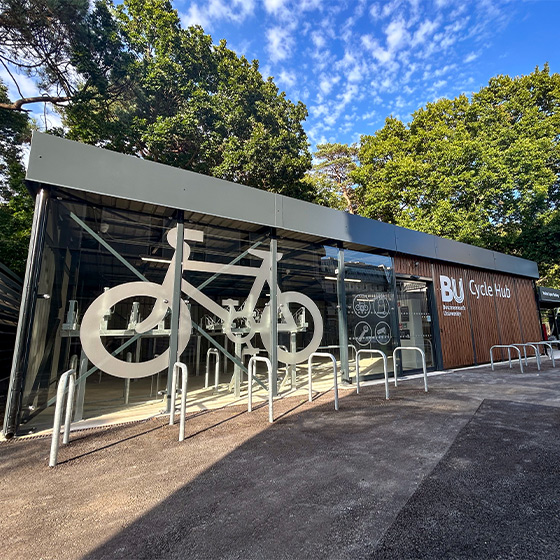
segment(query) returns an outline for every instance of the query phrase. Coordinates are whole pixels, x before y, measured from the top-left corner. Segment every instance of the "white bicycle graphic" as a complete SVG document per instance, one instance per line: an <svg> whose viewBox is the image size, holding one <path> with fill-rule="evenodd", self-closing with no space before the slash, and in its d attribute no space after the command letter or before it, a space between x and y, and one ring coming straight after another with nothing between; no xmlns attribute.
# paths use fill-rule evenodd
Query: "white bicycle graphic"
<svg viewBox="0 0 560 560"><path fill-rule="evenodd" d="M174 275L176 254L174 254L162 283L138 281L118 285L106 291L93 301L83 316L80 332L82 347L89 360L102 371L120 378L136 378L147 377L168 368L169 360L169 349L152 359L133 363L121 360L109 352L103 343L100 326L104 317L116 304L135 297L146 297L156 300L147 318L137 323L134 330L139 334L147 333L156 327L169 313L173 296ZM181 292L205 308L223 322L223 330L229 339L236 343L241 343L254 350L251 340L258 332L267 351L271 351L270 314L270 305L266 304L262 314L255 313L258 300L269 277L272 256L269 251L250 249L249 253L263 260L259 267L254 267L196 261L189 261L190 247L187 241L203 242L203 231L185 229L182 271L194 271L255 277L249 294L240 308L235 300L224 300L221 306L182 277ZM278 316L278 333L286 332L293 333L298 331L298 325L290 306L296 306L299 312L303 307L313 320L311 339L302 350L291 352L278 347L278 360L287 364L303 363L319 347L323 333L323 322L319 308L308 296L296 291L281 292L277 290ZM191 316L187 304L181 298L180 305L178 339L178 356L182 353L188 344L192 329ZM177 246L177 227L167 233L167 241L175 250ZM277 261L281 260L283 254L277 253Z"/></svg>

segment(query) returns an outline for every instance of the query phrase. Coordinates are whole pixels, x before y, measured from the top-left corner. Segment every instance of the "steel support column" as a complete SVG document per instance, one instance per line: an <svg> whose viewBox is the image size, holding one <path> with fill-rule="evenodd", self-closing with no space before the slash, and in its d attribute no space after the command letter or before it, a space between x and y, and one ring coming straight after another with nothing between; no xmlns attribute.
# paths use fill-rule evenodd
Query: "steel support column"
<svg viewBox="0 0 560 560"><path fill-rule="evenodd" d="M272 367L272 371L271 380L273 385L272 390L272 396L277 396L278 360L278 306L277 295L278 291L277 270L277 240L274 233L270 241L271 265L269 281L270 293L270 323L271 345L270 360Z"/></svg>
<svg viewBox="0 0 560 560"><path fill-rule="evenodd" d="M174 396L171 395L174 366L176 362L180 361L178 354L178 340L180 304L182 294L181 292L184 239L184 216L183 211L178 211L177 222L177 245L175 251L175 265L172 306L170 344L167 384L167 397L166 412L170 414L172 405L174 407Z"/></svg>
<svg viewBox="0 0 560 560"><path fill-rule="evenodd" d="M348 334L347 323L346 302L345 279L345 272L344 249L339 247L338 256L337 291L337 303L339 335L341 370L341 375L342 381L350 382L349 369L348 346Z"/></svg>

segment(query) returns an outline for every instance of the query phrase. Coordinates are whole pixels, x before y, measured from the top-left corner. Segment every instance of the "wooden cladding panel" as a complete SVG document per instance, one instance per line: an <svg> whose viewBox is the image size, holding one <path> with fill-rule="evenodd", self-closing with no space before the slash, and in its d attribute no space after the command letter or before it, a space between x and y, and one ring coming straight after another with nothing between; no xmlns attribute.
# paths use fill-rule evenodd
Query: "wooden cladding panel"
<svg viewBox="0 0 560 560"><path fill-rule="evenodd" d="M497 311L493 297L482 295L482 289L487 293L488 287L493 285L493 275L484 271L476 270L464 270L466 282L465 289L469 297L469 308L477 363L484 363L489 361L489 353L491 346L501 343L500 330ZM477 292L475 285L479 287L479 292L475 295L470 292L474 291ZM470 280L475 282L471 290Z"/></svg>
<svg viewBox="0 0 560 560"><path fill-rule="evenodd" d="M537 311L533 281L528 279L516 278L516 301L519 311L524 342L538 341L542 340L542 334L539 315Z"/></svg>
<svg viewBox="0 0 560 560"><path fill-rule="evenodd" d="M542 339L532 280L498 273L449 265L445 263L398 254L394 259L395 273L410 276L417 276L433 279L440 331L443 362L444 368L450 368L470 365L474 363L488 363L490 359L490 347L497 344L534 341ZM464 300L461 305L454 301L443 304L441 295L440 274L455 279L458 287L459 278L463 281ZM460 316L445 314L444 305L455 307L466 306ZM499 358L499 352L495 352L495 357Z"/></svg>
<svg viewBox="0 0 560 560"><path fill-rule="evenodd" d="M440 331L443 363L444 368L458 367L473 364L474 360L470 321L467 307L469 303L467 286L463 286L465 299L461 305L451 301L448 305L443 303L439 278L441 274L455 279L464 278L464 269L442 263L434 263L434 284ZM446 315L446 310L442 307L445 305L465 307L460 316Z"/></svg>
<svg viewBox="0 0 560 560"><path fill-rule="evenodd" d="M396 274L400 274L414 276L418 276L426 278L432 278L432 266L430 261L426 259L418 258L402 255L396 255L394 258L394 268Z"/></svg>
<svg viewBox="0 0 560 560"><path fill-rule="evenodd" d="M494 299L498 316L501 338L501 344L510 344L523 341L517 305L517 300L515 290L515 279L501 274L493 274L495 294ZM490 361L488 356L487 361Z"/></svg>

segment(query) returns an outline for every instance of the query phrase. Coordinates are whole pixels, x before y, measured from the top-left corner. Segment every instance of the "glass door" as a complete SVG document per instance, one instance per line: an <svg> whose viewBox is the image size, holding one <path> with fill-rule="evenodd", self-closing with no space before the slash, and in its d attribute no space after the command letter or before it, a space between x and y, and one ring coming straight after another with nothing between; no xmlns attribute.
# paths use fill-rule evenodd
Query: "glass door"
<svg viewBox="0 0 560 560"><path fill-rule="evenodd" d="M432 306L431 305L429 284L423 281L396 279L397 295L398 324L401 347L417 347L424 350L426 358L426 366L432 369L435 365ZM419 352L404 351L402 355L402 366L403 372L414 370L421 370L422 366L421 356Z"/></svg>

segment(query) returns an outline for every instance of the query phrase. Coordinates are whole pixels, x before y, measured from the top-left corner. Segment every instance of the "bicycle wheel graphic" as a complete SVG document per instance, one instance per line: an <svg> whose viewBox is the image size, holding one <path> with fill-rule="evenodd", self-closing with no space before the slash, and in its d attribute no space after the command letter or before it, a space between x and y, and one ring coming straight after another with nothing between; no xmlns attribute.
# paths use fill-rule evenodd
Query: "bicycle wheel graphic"
<svg viewBox="0 0 560 560"><path fill-rule="evenodd" d="M311 339L305 347L299 351L293 352L288 351L278 348L278 360L287 364L296 364L306 361L311 354L316 351L320 344L323 336L323 320L319 309L315 303L307 296L299 292L289 291L279 294L278 299L278 306L292 314L303 307L307 316L311 316L313 324L312 328L313 332ZM269 354L272 346L270 332L270 308L266 307L262 315L261 320L262 329L260 332L263 343ZM285 325L283 329L281 321L278 325L278 332L289 332Z"/></svg>
<svg viewBox="0 0 560 560"><path fill-rule="evenodd" d="M80 338L84 352L90 361L102 371L113 376L124 378L140 378L152 375L168 368L169 362L169 348L153 359L135 363L130 363L113 356L103 342L100 330L100 324L104 316L110 309L126 300L139 298L155 300L152 311L145 320L138 324L137 332L146 332L155 327L163 320L171 305L166 299L167 295L161 285L149 282L130 282L112 288L101 294L89 307L84 315L80 330ZM185 303L181 299L178 341L178 356L182 353L189 341L192 326L190 313Z"/></svg>

